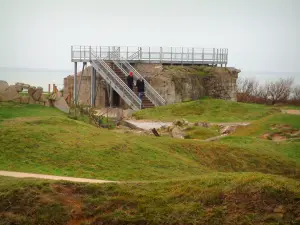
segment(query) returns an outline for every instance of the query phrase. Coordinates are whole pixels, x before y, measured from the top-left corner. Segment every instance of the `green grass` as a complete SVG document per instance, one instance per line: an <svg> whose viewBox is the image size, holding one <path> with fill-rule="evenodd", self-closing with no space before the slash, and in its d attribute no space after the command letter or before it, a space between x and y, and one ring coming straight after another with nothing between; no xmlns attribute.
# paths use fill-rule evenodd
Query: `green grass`
<svg viewBox="0 0 300 225"><path fill-rule="evenodd" d="M56 109L42 106L40 105L32 105L22 104L11 102L0 102L0 122L6 119L10 119L20 117L33 117L40 116L38 117L55 116L61 116L65 114Z"/></svg>
<svg viewBox="0 0 300 225"><path fill-rule="evenodd" d="M101 224L297 224L300 214L299 210L300 182L278 176L268 175L257 173L212 173L197 178L149 183L105 184L98 185L92 184L78 184L63 182L38 181L29 179L23 180L12 178L4 178L0 180L0 214L1 224L57 224ZM279 209L279 213L274 212Z"/></svg>
<svg viewBox="0 0 300 225"><path fill-rule="evenodd" d="M23 105L14 113L15 118L7 119L1 123L0 138L0 170L6 170L19 171L92 178L119 180L155 180L171 178L180 178L199 175L208 172L217 171L221 172L248 171L256 171L277 174L283 174L290 177L296 177L299 167L295 167L295 160L277 151L269 152L255 149L250 151L242 146L236 146L225 143L205 143L196 141L173 139L165 137L159 138L152 136L137 136L133 134L123 134L104 129L100 129L80 121L69 119L65 114L59 113L55 109L38 106ZM34 114L38 117L18 117L26 114L27 106L29 111L34 109Z"/></svg>
<svg viewBox="0 0 300 225"><path fill-rule="evenodd" d="M172 121L179 118L184 118L191 122L203 121L216 122L229 122L250 121L258 119L272 113L277 110L263 105L253 104L240 103L228 101L206 98L200 99L200 100L174 104L165 106L142 110L133 114L138 119L148 119L166 121Z"/></svg>
<svg viewBox="0 0 300 225"><path fill-rule="evenodd" d="M295 140L277 143L259 138L266 132L273 132L272 125L289 125L294 129L300 129L299 116L281 114L265 106L233 103L217 100L206 99L197 101L179 104L179 109L196 122L200 118L211 121L232 121L255 120L252 125L239 129L232 135L215 142L204 142L197 140L183 140L166 137L142 136L97 128L82 121L71 119L65 114L54 109L36 105L22 105L14 103L1 103L0 108L0 170L5 170L126 181L120 184L104 184L98 185L10 178L0 177L0 224L150 224L299 224L300 176L300 142ZM217 135L217 129L194 127L186 131L190 138L205 138ZM183 104L191 104L184 109ZM209 116L209 110L215 113ZM202 108L202 115L197 113Z"/></svg>
<svg viewBox="0 0 300 225"><path fill-rule="evenodd" d="M288 125L292 128L296 129L300 129L300 116L298 115L293 115L278 113L265 117L260 119L245 127L241 127L236 131L234 135L237 136L258 136L268 132L274 132L279 131L275 128L277 124L278 125Z"/></svg>
<svg viewBox="0 0 300 225"><path fill-rule="evenodd" d="M217 128L209 128L194 126L195 127L190 127L185 130L185 138L188 139L198 139L203 140L220 135Z"/></svg>

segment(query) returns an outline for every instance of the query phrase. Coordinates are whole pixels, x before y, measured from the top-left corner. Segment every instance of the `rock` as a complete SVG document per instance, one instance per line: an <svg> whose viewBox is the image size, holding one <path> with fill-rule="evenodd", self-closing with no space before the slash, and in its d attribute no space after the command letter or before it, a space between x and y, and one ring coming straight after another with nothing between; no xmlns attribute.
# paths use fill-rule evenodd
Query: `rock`
<svg viewBox="0 0 300 225"><path fill-rule="evenodd" d="M69 107L64 98L63 97L59 97L59 99L56 99L53 103L54 107L58 108L60 110L66 113L69 113L70 108Z"/></svg>
<svg viewBox="0 0 300 225"><path fill-rule="evenodd" d="M184 135L185 135L183 131L182 131L177 127L176 127L172 130L171 134L173 138L175 138L184 139Z"/></svg>
<svg viewBox="0 0 300 225"><path fill-rule="evenodd" d="M16 88L15 85L11 85L4 91L6 92L2 93L2 101L11 101L15 100L20 99L21 95L20 97L19 93Z"/></svg>
<svg viewBox="0 0 300 225"><path fill-rule="evenodd" d="M168 132L172 132L172 130L176 127L173 125L169 126L168 125L167 130Z"/></svg>
<svg viewBox="0 0 300 225"><path fill-rule="evenodd" d="M210 127L209 123L205 122L198 122L194 123L194 126L205 127L206 128Z"/></svg>
<svg viewBox="0 0 300 225"><path fill-rule="evenodd" d="M221 129L220 133L223 134L229 134L233 133L236 129L236 126L225 126L225 127Z"/></svg>
<svg viewBox="0 0 300 225"><path fill-rule="evenodd" d="M179 119L181 120L177 120L173 121L173 124L176 126L181 126L179 127L186 126L189 124L187 120L183 119Z"/></svg>
<svg viewBox="0 0 300 225"><path fill-rule="evenodd" d="M39 87L38 88L37 87L32 95L32 97L35 101L39 101L43 93L43 88Z"/></svg>
<svg viewBox="0 0 300 225"><path fill-rule="evenodd" d="M276 213L285 213L285 210L283 206L281 205L277 206L276 208L274 208L273 212Z"/></svg>
<svg viewBox="0 0 300 225"><path fill-rule="evenodd" d="M28 88L28 95L31 96L33 95L36 89L36 88L32 86Z"/></svg>
<svg viewBox="0 0 300 225"><path fill-rule="evenodd" d="M29 102L29 96L21 96L20 101L20 103L24 104L28 104Z"/></svg>
<svg viewBox="0 0 300 225"><path fill-rule="evenodd" d="M9 86L7 82L2 80L0 80L0 93L4 93L4 92Z"/></svg>

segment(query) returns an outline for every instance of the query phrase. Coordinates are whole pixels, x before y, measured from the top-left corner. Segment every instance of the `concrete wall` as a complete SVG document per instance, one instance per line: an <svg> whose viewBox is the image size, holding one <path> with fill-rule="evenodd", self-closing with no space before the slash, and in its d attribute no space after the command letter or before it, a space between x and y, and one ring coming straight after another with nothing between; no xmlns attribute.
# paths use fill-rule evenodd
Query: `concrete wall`
<svg viewBox="0 0 300 225"><path fill-rule="evenodd" d="M136 64L135 67L169 104L185 101L198 99L204 96L210 96L215 98L219 98L236 101L236 80L240 71L234 68L226 68L202 66L183 66L179 65L173 66L169 66L158 64Z"/></svg>
<svg viewBox="0 0 300 225"><path fill-rule="evenodd" d="M234 68L226 68L202 66L196 66L192 65L188 66L184 66L178 65L174 66L170 66L159 64L135 64L134 66L145 78L166 101L169 104L185 101L194 100L204 96L210 96L215 98L219 98L236 101L236 80L240 71ZM82 78L79 96L79 103L85 105L90 105L90 93L92 66L87 67L82 76L80 72L78 76L77 87L79 87L80 79ZM108 103L106 87L107 88L106 84L99 74L97 74L97 84L96 107L103 108ZM69 76L64 79L64 97L70 93L72 96L73 90L74 76ZM125 109L128 108L127 104L120 98L119 106Z"/></svg>
<svg viewBox="0 0 300 225"><path fill-rule="evenodd" d="M91 81L92 67L90 66L85 69L85 70L83 74L80 72L77 77L77 89L78 91L80 85L80 89L78 93L78 100L79 104L84 105L90 105L91 99L90 100L91 92ZM95 106L101 108L105 107L106 84L106 83L98 73L96 75L96 95ZM69 76L64 78L64 95L65 97L69 95L73 98L74 78L73 74Z"/></svg>

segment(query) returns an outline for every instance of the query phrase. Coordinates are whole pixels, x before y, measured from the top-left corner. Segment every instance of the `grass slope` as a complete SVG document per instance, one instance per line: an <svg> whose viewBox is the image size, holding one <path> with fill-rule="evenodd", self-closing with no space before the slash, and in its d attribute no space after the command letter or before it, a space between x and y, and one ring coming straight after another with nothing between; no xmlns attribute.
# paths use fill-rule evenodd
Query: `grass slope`
<svg viewBox="0 0 300 225"><path fill-rule="evenodd" d="M140 136L118 133L104 129L99 129L79 121L68 119L65 114L60 114L54 109L37 106L36 117L18 117L25 114L26 109L32 110L30 105L20 107L10 118L0 122L0 170L6 170L19 171L71 176L93 178L117 180L155 180L173 178L181 178L189 176L196 176L208 172L217 171L221 172L254 171L285 175L291 177L299 177L299 168L295 160L276 150L253 149L227 143L205 143L197 141L166 138L159 138L148 136Z"/></svg>
<svg viewBox="0 0 300 225"><path fill-rule="evenodd" d="M181 103L173 104L165 106L142 110L133 114L138 119L148 119L166 121L172 121L179 118L184 118L191 122L201 121L218 122L229 122L250 121L261 118L271 113L275 110L269 107L263 105L253 104L240 103L215 99L205 98L200 100Z"/></svg>
<svg viewBox="0 0 300 225"><path fill-rule="evenodd" d="M28 180L22 180L10 178L4 178L0 180L0 219L2 225L15 224L38 224L42 225L47 224L159 224L283 224L298 224L300 215L299 207L300 191L300 182L278 176L268 175L257 173L236 173L216 174L212 173L197 178L178 181L169 181L150 183L106 184L98 185Z"/></svg>

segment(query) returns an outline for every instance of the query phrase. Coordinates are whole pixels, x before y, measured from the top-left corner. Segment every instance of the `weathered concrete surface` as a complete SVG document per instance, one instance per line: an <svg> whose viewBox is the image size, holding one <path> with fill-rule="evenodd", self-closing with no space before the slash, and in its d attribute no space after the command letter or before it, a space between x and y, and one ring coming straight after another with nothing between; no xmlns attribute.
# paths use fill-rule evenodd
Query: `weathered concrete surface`
<svg viewBox="0 0 300 225"><path fill-rule="evenodd" d="M154 128L156 129L160 128L164 126L169 126L173 124L170 122L159 122L151 121L135 120L125 120L125 122L133 125L133 127L135 127L145 130L150 130Z"/></svg>
<svg viewBox="0 0 300 225"><path fill-rule="evenodd" d="M112 118L117 118L119 120L124 118L128 118L131 117L134 111L135 110L130 109L126 109L126 110L119 108L101 108L103 109L95 110L97 115L101 115L106 116Z"/></svg>
<svg viewBox="0 0 300 225"><path fill-rule="evenodd" d="M203 96L210 96L212 97L236 101L236 81L240 70L233 68L207 67L208 66L167 66L159 64L136 64L135 67L169 104L185 101L198 99Z"/></svg>
<svg viewBox="0 0 300 225"><path fill-rule="evenodd" d="M77 81L78 99L78 103L81 105L90 105L91 99L90 100L91 92L91 82L92 66L87 66L83 73L82 71L77 74ZM104 80L100 75L101 74L96 73L96 92L95 107L100 108L104 108L107 102L106 97L106 84ZM70 100L73 99L74 79L74 75L70 75L64 78L64 86L63 93L65 98L69 97ZM70 102L67 103L70 104Z"/></svg>

